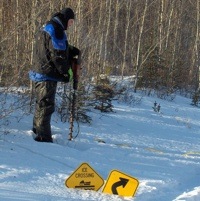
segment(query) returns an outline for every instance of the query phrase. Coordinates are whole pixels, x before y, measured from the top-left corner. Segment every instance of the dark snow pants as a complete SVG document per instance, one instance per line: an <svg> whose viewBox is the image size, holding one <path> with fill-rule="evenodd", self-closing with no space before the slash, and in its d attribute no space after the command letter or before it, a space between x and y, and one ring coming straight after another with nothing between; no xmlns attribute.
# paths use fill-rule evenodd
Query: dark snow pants
<svg viewBox="0 0 200 201"><path fill-rule="evenodd" d="M44 81L42 82L36 82L34 83L35 87L36 103L35 108L35 112L33 120L33 128L36 132L37 135L42 137L46 139L50 139L52 134L51 133L51 123L50 125L52 113L55 111L55 97L57 85L57 82L51 81Z"/></svg>

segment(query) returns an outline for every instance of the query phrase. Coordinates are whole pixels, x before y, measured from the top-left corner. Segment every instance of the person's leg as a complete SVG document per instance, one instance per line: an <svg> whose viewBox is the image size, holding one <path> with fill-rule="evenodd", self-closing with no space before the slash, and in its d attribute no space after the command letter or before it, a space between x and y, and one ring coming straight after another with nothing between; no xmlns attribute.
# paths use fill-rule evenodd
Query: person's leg
<svg viewBox="0 0 200 201"><path fill-rule="evenodd" d="M36 102L35 111L33 122L33 131L35 132L37 136L35 139L37 141L52 141L51 126L50 121L51 123L51 116L55 109L55 98L57 83L52 81L47 81L43 82L36 82L35 85Z"/></svg>

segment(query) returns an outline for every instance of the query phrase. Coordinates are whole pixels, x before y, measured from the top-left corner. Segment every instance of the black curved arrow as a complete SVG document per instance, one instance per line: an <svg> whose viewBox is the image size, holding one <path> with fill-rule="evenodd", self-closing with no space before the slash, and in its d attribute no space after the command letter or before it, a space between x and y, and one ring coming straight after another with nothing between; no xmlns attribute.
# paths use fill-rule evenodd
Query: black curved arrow
<svg viewBox="0 0 200 201"><path fill-rule="evenodd" d="M130 180L123 178L120 177L119 179L121 180L117 182L112 185L112 193L116 195L118 195L117 189L120 185L121 186L124 188L128 182Z"/></svg>

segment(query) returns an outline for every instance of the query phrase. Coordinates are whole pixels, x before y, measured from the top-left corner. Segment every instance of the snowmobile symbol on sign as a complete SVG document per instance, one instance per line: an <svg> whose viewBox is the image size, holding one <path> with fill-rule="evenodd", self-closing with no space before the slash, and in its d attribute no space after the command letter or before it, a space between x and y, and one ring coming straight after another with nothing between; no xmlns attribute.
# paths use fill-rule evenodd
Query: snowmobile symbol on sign
<svg viewBox="0 0 200 201"><path fill-rule="evenodd" d="M76 185L75 188L82 188L86 190L94 190L95 186L90 184L92 183L90 181L88 182L84 182L86 181L82 180L77 187Z"/></svg>

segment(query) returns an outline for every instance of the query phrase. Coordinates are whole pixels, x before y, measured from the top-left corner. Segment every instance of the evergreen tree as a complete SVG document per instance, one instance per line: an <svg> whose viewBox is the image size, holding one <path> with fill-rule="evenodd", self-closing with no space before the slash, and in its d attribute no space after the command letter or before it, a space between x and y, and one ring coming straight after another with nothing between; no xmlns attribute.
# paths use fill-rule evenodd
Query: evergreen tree
<svg viewBox="0 0 200 201"><path fill-rule="evenodd" d="M98 81L96 86L94 86L93 91L94 98L93 103L94 101L95 106L94 108L101 111L102 112L112 112L113 110L113 108L112 101L115 95L115 93L113 87L108 79L109 78L100 78L100 80Z"/></svg>

